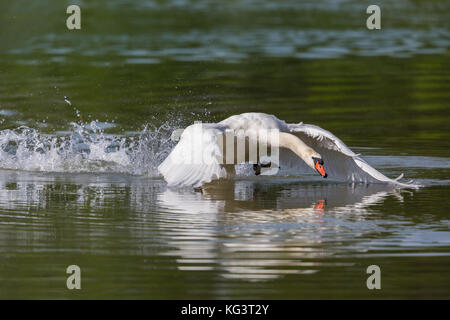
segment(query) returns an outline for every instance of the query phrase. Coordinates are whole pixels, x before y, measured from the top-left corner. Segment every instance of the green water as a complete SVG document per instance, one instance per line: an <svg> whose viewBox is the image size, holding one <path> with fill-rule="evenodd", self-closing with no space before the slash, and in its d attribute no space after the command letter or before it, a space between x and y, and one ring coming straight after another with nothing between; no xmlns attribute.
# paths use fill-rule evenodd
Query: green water
<svg viewBox="0 0 450 320"><path fill-rule="evenodd" d="M449 109L450 87L449 24L446 14L450 8L447 1L382 1L382 31L367 31L365 9L370 2L298 1L112 1L82 2L82 31L67 31L65 9L72 1L0 2L0 298L39 299L105 298L157 299L216 298L280 299L321 298L450 298L450 242L449 223L450 158ZM251 111L271 113L286 121L312 123L331 131L378 169L392 178L401 173L425 186L417 190L396 190L384 185L352 185L290 177L240 177L234 181L216 184L202 194L189 190L170 190L155 169L174 145L167 141L171 131L199 120L215 122L234 114ZM66 289L66 267L75 264L82 269L82 290ZM380 265L382 290L366 289L366 267Z"/></svg>

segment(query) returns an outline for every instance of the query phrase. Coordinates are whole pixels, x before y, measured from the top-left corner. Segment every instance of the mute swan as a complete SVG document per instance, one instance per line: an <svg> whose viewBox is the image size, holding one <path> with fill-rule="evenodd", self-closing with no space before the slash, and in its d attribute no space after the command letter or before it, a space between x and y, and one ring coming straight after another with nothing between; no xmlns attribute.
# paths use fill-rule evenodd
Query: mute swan
<svg viewBox="0 0 450 320"><path fill-rule="evenodd" d="M369 183L373 182L394 184L405 187L418 187L416 185L399 182L403 175L395 179L390 179L372 167L351 150L338 138L331 133L317 126L308 124L289 124L272 115L261 113L245 113L238 115L234 115L218 123L196 124L189 126L184 130L178 143L165 160L159 165L158 169L170 186L190 186L197 188L216 179L232 177L235 173L235 164L249 162L253 158L255 174L261 173L261 168L269 167L274 168L274 162L262 163L264 156L252 156L256 149L251 150L249 143L256 141L262 143L261 132L276 132L277 136L266 134L264 142L274 150L279 160L275 167L287 163L300 171L309 170L305 165L319 173L322 177L340 181L360 182ZM239 143L234 139L229 142L223 142L224 138L230 131L235 136L245 137L245 154L238 159L237 155ZM258 146L260 151L265 147Z"/></svg>

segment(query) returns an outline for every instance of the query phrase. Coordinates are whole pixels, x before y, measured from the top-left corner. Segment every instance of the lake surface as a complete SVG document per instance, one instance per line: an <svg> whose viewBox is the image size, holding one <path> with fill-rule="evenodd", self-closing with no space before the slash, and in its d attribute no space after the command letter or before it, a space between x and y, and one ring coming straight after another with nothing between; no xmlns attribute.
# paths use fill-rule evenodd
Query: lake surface
<svg viewBox="0 0 450 320"><path fill-rule="evenodd" d="M97 0L94 4L78 1L41 1L33 3L22 1L0 3L0 298L39 299L189 299L414 298L450 299L450 204L448 198L450 187L450 70L449 1L379 1L382 12L382 31L367 31L365 8L372 3L361 1L160 1ZM333 132L377 169L392 178L401 174L424 186L418 189L396 189L389 186L339 183L296 176L278 177L238 177L233 181L217 183L199 193L189 189L169 189L155 169L172 149L171 133L196 121L215 122L234 114L253 111L270 113L290 123L313 123ZM82 11L82 30L66 30L66 5L78 3ZM78 264L82 273L82 290L66 289L66 267ZM381 290L368 290L366 268L372 264L381 267Z"/></svg>

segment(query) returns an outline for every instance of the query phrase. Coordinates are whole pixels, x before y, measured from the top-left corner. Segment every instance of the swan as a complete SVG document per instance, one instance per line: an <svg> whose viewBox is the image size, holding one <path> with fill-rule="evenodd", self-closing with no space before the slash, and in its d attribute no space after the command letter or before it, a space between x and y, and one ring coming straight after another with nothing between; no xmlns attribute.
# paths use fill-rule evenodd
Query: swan
<svg viewBox="0 0 450 320"><path fill-rule="evenodd" d="M287 165L303 173L315 172L324 178L340 181L371 183L385 183L392 184L402 187L418 187L411 183L403 183L399 181L403 176L393 179L387 177L372 167L357 154L352 151L337 137L330 132L315 125L301 123L291 124L279 119L273 115L262 113L245 113L234 115L217 123L196 123L184 129L178 143L164 161L158 166L158 170L170 186L190 186L200 190L203 185L218 179L229 178L235 176L235 165L243 163L253 163L253 170L256 175L276 172L280 166ZM271 147L272 158L266 155L267 147ZM259 153L250 146L257 142ZM226 137L231 134L234 138L226 140Z"/></svg>

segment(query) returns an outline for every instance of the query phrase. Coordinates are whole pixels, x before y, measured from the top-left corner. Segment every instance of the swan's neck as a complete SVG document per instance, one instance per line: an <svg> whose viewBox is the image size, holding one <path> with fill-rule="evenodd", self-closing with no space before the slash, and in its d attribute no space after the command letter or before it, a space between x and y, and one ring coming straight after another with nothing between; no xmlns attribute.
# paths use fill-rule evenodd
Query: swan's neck
<svg viewBox="0 0 450 320"><path fill-rule="evenodd" d="M292 151L308 164L311 162L312 157L319 157L321 156L310 147L306 145L303 141L296 136L290 133L280 132L279 135L279 147L284 148L290 149Z"/></svg>

